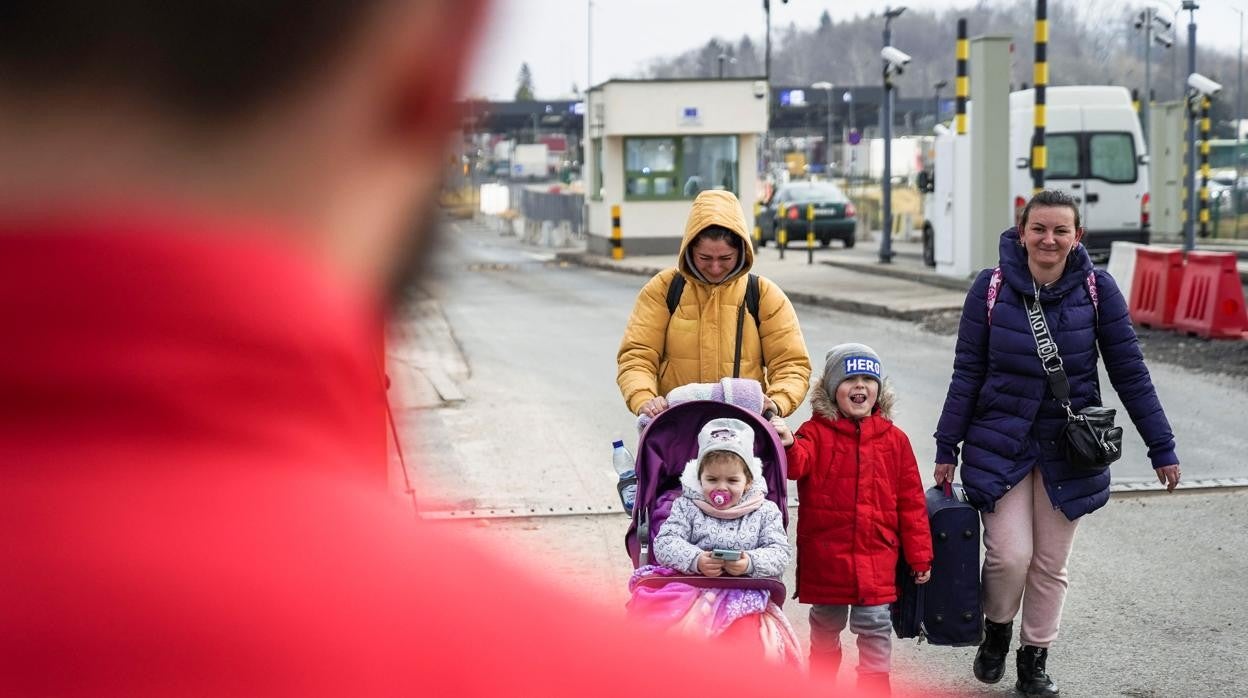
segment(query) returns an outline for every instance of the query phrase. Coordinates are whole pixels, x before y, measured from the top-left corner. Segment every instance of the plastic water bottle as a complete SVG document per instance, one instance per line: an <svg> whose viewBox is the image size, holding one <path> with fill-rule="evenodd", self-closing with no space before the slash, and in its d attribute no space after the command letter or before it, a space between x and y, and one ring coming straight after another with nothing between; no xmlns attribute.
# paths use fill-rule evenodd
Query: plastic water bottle
<svg viewBox="0 0 1248 698"><path fill-rule="evenodd" d="M634 467L634 457L624 445L622 440L617 440L612 443L613 448L612 461L614 469L619 477L618 489L624 509L627 513L631 513L634 508L637 485Z"/></svg>

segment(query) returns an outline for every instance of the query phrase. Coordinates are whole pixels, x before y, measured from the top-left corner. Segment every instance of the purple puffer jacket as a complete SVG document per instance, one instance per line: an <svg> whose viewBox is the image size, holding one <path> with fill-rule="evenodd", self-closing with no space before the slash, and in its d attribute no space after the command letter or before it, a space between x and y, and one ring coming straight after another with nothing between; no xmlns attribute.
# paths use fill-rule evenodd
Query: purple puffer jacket
<svg viewBox="0 0 1248 698"><path fill-rule="evenodd" d="M976 278L965 301L955 351L954 372L936 433L938 463L956 463L961 443L962 479L970 502L983 511L992 511L997 500L1039 465L1050 501L1071 520L1102 507L1108 501L1110 473L1078 470L1061 457L1057 444L1066 413L1052 394L1037 354L1025 307L1033 293L1033 283L1015 227L1002 233L999 249L1003 279L989 325L986 300L992 269L985 270ZM1094 271L1100 308L1094 307L1085 280L1093 268L1084 248L1079 244L1071 251L1063 277L1039 291L1043 310L1068 375L1073 409L1102 404L1097 370L1099 345L1109 378L1146 445L1153 467L1178 463L1172 432L1154 389L1128 314L1127 303L1112 277L1100 270Z"/></svg>

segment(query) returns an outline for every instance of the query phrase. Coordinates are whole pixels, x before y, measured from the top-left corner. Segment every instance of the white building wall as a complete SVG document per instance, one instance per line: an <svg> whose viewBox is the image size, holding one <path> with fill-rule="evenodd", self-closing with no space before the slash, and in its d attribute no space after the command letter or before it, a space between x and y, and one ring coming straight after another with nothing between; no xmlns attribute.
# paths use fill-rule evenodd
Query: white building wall
<svg viewBox="0 0 1248 698"><path fill-rule="evenodd" d="M625 137L705 135L737 135L738 192L748 226L752 229L754 204L757 200L758 137L767 127L766 97L758 98L754 92L763 86L750 79L701 81L608 82L590 92L587 105L586 136L587 151L592 150L593 137L603 136L603 195L601 201L592 199L592 155L587 155L587 221L591 251L605 254L611 231L611 206L621 206L621 225L625 255L676 252L692 200L653 201L624 199L623 143Z"/></svg>

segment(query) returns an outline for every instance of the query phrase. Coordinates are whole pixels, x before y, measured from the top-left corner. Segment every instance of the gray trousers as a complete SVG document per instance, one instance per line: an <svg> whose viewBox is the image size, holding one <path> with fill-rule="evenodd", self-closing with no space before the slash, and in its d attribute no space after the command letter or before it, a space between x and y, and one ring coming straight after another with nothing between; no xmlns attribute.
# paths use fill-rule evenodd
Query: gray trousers
<svg viewBox="0 0 1248 698"><path fill-rule="evenodd" d="M846 626L847 616L851 632L857 635L857 645L859 652L859 664L857 670L859 674L878 673L888 673L891 668L891 642L892 630L889 606L884 604L872 606L812 605L810 616L811 662L813 666L818 660L817 655L837 654L841 651L840 635Z"/></svg>

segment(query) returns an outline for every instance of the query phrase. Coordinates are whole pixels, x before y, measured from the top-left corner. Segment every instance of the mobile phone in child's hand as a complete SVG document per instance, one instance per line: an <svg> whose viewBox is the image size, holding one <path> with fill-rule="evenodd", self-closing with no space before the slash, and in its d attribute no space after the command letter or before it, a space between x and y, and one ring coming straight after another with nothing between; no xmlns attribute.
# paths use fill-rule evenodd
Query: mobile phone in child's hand
<svg viewBox="0 0 1248 698"><path fill-rule="evenodd" d="M741 557L741 551L724 549L712 549L712 557L719 560L730 561L738 561Z"/></svg>
<svg viewBox="0 0 1248 698"><path fill-rule="evenodd" d="M723 572L725 562L721 559L716 559L711 551L702 551L698 556L696 560L696 572L704 576L711 577L719 577Z"/></svg>

